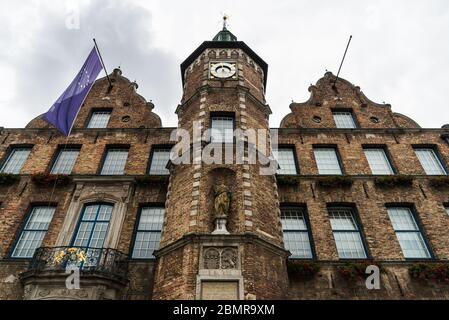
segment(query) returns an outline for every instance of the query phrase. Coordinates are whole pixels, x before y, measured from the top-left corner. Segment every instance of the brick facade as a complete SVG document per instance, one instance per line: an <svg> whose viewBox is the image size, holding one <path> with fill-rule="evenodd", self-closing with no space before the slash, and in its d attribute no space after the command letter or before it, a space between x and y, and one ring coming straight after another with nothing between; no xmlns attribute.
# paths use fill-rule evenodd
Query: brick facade
<svg viewBox="0 0 449 320"><path fill-rule="evenodd" d="M64 137L38 116L23 129L0 128L0 166L4 163L15 146L33 146L20 172L18 181L10 185L0 183L0 299L43 299L47 298L100 299L201 299L203 282L234 282L238 299L437 299L449 297L449 285L433 281L419 281L410 277L409 268L418 262L405 259L387 211L391 205L411 208L432 256L425 264L449 261L449 216L445 207L449 202L448 186L435 187L433 176L426 175L413 148L417 146L432 147L446 170L449 163L448 129L423 129L410 118L392 111L390 106L371 102L357 86L339 78L334 88L335 75L328 73L309 89L311 96L307 102L290 104L291 113L285 116L277 132L280 146L291 146L297 160L298 173L290 177L296 183L283 183L284 176L260 174L263 165L249 163L247 151L239 164L207 164L199 160L202 152L210 152L212 146L207 140L193 141L189 164L168 164L169 177L146 182L152 151L159 146L173 146L170 136L175 128L163 127L161 120L153 111L154 105L136 93L137 84L130 82L117 68L110 76L113 82L112 91L105 77L97 80L82 107L69 138ZM267 129L271 110L264 100L267 64L241 41L205 41L181 66L184 89L181 104L177 107L178 129L186 129L192 136L196 122L202 134L211 127L211 116L218 114L232 115L235 129ZM104 245L127 255L127 279L90 277L80 292L65 291L63 282L55 279L61 275L26 271L32 259L17 259L10 256L33 205L55 206L56 210L41 245L48 248L71 246L83 208L90 203L108 203L114 206ZM380 290L367 290L362 279L344 280L338 270L347 261L339 257L327 209L333 205L352 207L357 214L368 260L383 267ZM308 218L313 258L307 264L321 266L318 273L306 278L297 277L287 272L288 265L299 261L287 258L281 221L281 210L286 205L304 208ZM159 250L155 252L156 259L133 259L132 254L141 207L148 206L165 207ZM343 175L352 181L349 187L322 187L313 149L318 146L331 146L338 150ZM395 174L411 178L411 185L385 188L377 184L364 152L370 146L386 149ZM34 174L50 172L59 150L71 145L82 146L67 185L37 185ZM214 235L213 187L222 184L228 186L232 195L227 224L229 235ZM123 175L104 176L100 173L107 149L115 146L125 146L129 151ZM211 78L210 66L218 62L234 63L237 75L231 79ZM93 111L110 110L111 116L106 129L86 129ZM337 129L332 111L351 111L357 127L353 129ZM219 263L220 267L212 269L208 263Z"/></svg>

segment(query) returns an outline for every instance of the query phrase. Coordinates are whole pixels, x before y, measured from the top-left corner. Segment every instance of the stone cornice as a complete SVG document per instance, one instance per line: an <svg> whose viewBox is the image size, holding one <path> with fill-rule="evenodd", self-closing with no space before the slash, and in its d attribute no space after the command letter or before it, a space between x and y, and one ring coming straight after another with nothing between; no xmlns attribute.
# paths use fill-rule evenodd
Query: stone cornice
<svg viewBox="0 0 449 320"><path fill-rule="evenodd" d="M185 246L190 243L220 242L227 243L252 243L257 244L274 253L284 255L286 259L289 255L289 251L275 244L268 241L253 233L247 232L243 234L221 235L214 235L202 233L190 233L185 235L179 239L155 251L154 255L158 258L169 253Z"/></svg>

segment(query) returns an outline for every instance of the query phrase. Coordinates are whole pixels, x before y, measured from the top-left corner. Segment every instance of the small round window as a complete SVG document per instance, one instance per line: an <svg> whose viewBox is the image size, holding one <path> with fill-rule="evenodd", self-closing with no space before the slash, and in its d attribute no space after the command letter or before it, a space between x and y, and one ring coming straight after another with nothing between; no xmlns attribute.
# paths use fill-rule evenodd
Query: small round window
<svg viewBox="0 0 449 320"><path fill-rule="evenodd" d="M376 123L376 124L380 122L380 120L376 117L371 117L370 119L372 123Z"/></svg>
<svg viewBox="0 0 449 320"><path fill-rule="evenodd" d="M312 120L316 123L321 123L321 117L317 116L314 116Z"/></svg>
<svg viewBox="0 0 449 320"><path fill-rule="evenodd" d="M129 117L131 116L123 116L121 120L123 121L121 122L129 122L131 118Z"/></svg>

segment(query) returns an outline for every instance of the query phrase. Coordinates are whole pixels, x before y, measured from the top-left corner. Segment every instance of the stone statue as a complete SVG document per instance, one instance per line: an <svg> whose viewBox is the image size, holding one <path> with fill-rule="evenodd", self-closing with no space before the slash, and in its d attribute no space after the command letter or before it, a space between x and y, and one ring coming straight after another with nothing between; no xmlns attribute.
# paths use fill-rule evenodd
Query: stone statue
<svg viewBox="0 0 449 320"><path fill-rule="evenodd" d="M223 184L221 184L215 187L214 188L214 217L215 219L220 218L227 218L229 213L231 197L231 193L229 189Z"/></svg>
<svg viewBox="0 0 449 320"><path fill-rule="evenodd" d="M230 207L231 197L232 193L230 191L228 187L223 184L219 184L213 188L214 194L214 217L215 229L212 234L229 234L226 228L226 225Z"/></svg>

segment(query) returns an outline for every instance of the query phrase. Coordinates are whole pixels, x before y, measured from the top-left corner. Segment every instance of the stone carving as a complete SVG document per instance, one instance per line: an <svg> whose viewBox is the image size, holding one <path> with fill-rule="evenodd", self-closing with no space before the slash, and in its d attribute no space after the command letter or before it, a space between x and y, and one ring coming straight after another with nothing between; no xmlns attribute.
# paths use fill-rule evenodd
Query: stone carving
<svg viewBox="0 0 449 320"><path fill-rule="evenodd" d="M220 263L220 253L217 249L213 248L211 248L204 251L204 268L207 269L219 269Z"/></svg>
<svg viewBox="0 0 449 320"><path fill-rule="evenodd" d="M215 219L220 218L227 218L228 216L230 205L231 197L231 193L227 187L223 184L220 184L214 188L214 217Z"/></svg>
<svg viewBox="0 0 449 320"><path fill-rule="evenodd" d="M214 188L214 215L215 229L212 234L229 234L226 228L226 225L230 207L231 199L231 193L228 187L224 184L220 184Z"/></svg>
<svg viewBox="0 0 449 320"><path fill-rule="evenodd" d="M237 248L232 247L228 247L220 248L214 247L212 248L208 248L204 249L203 254L203 269L215 269L217 270L222 269L238 269L238 252Z"/></svg>

